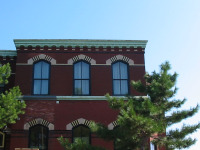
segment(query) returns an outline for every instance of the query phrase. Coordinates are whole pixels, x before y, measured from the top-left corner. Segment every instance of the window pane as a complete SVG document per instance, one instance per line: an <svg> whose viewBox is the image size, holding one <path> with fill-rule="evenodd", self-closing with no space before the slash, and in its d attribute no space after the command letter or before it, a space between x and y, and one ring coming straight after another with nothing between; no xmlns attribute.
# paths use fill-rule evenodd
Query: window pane
<svg viewBox="0 0 200 150"><path fill-rule="evenodd" d="M113 83L114 88L113 86L114 91L114 94L118 95L119 93L120 95L120 80L114 80Z"/></svg>
<svg viewBox="0 0 200 150"><path fill-rule="evenodd" d="M121 94L124 95L128 94L128 85L127 80L121 80Z"/></svg>
<svg viewBox="0 0 200 150"><path fill-rule="evenodd" d="M75 85L74 89L75 87L74 91L76 95L81 95L82 94L81 81L82 80L75 80Z"/></svg>
<svg viewBox="0 0 200 150"><path fill-rule="evenodd" d="M74 93L76 95L89 95L89 81L90 75L89 70L90 72L89 68L89 64L85 62L81 61L82 62L75 63L74 66ZM78 79L80 80L77 80Z"/></svg>
<svg viewBox="0 0 200 150"><path fill-rule="evenodd" d="M48 80L42 80L41 90L41 94L48 94L48 90L49 84Z"/></svg>
<svg viewBox="0 0 200 150"><path fill-rule="evenodd" d="M81 131L82 127L81 129L82 126L78 126L78 127L73 128L73 137L81 137Z"/></svg>
<svg viewBox="0 0 200 150"><path fill-rule="evenodd" d="M40 94L41 88L41 80L34 80L34 89L33 93L36 94Z"/></svg>
<svg viewBox="0 0 200 150"><path fill-rule="evenodd" d="M34 78L33 85L34 83L33 88L33 94L48 94L49 90L49 78L50 68L50 64L44 61L41 61L35 64L34 65Z"/></svg>
<svg viewBox="0 0 200 150"><path fill-rule="evenodd" d="M34 79L39 78L41 78L42 62L37 62L39 63L34 64Z"/></svg>
<svg viewBox="0 0 200 150"><path fill-rule="evenodd" d="M42 62L42 77L40 78L44 79L48 79L49 77L49 64L45 62Z"/></svg>
<svg viewBox="0 0 200 150"><path fill-rule="evenodd" d="M81 135L82 133L82 137L88 137L90 134L90 129L86 127L82 126L81 127L82 131Z"/></svg>
<svg viewBox="0 0 200 150"><path fill-rule="evenodd" d="M82 79L89 79L89 64L88 64L84 62L82 62Z"/></svg>
<svg viewBox="0 0 200 150"><path fill-rule="evenodd" d="M124 95L128 94L128 67L127 69L128 65L126 63L120 62L116 62L118 63L115 63L112 65L113 69L112 67L113 71L113 94L116 95Z"/></svg>
<svg viewBox="0 0 200 150"><path fill-rule="evenodd" d="M120 79L120 73L119 66L119 62L116 63L112 65L113 69L113 79Z"/></svg>
<svg viewBox="0 0 200 150"><path fill-rule="evenodd" d="M121 79L128 79L127 66L127 64L120 62L120 69Z"/></svg>
<svg viewBox="0 0 200 150"><path fill-rule="evenodd" d="M81 62L77 62L79 63L74 64L74 79L81 79Z"/></svg>
<svg viewBox="0 0 200 150"><path fill-rule="evenodd" d="M89 80L82 80L82 94L84 95L88 95L89 93Z"/></svg>

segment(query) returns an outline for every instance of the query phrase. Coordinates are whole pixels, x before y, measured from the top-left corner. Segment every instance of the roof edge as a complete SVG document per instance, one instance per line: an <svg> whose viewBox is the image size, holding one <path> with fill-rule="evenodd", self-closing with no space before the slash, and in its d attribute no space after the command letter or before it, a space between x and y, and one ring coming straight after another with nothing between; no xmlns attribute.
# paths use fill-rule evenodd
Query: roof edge
<svg viewBox="0 0 200 150"><path fill-rule="evenodd" d="M17 56L17 51L15 50L0 50L0 56L6 57L7 56L14 57L12 56Z"/></svg>
<svg viewBox="0 0 200 150"><path fill-rule="evenodd" d="M40 47L47 46L59 46L57 47L63 46L65 47L70 46L74 47L78 46L83 47L85 46L90 47L95 46L99 46L108 47L106 46L114 47L116 46L121 48L122 47L140 47L145 48L148 41L146 40L99 40L91 39L93 40L87 39L14 39L14 41L16 48L22 46L26 46L24 47L30 46L34 46L32 47L38 46L42 46Z"/></svg>

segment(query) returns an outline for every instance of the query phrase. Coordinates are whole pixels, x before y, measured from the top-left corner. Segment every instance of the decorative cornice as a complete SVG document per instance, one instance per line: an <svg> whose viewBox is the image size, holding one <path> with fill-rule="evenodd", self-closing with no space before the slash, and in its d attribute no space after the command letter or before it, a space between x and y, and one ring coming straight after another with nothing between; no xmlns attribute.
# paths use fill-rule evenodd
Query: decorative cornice
<svg viewBox="0 0 200 150"><path fill-rule="evenodd" d="M13 50L0 50L0 56L6 57L7 56L12 57L17 56L17 51Z"/></svg>
<svg viewBox="0 0 200 150"><path fill-rule="evenodd" d="M121 48L126 47L130 48L131 47L137 48L138 47L145 48L148 41L146 40L101 40L77 39L15 39L14 41L16 48L19 48L21 46L27 47L30 46L34 47L38 46L42 47L47 46L51 47L52 46L61 47L59 46L69 47L67 46L75 47L79 46L80 48L87 47L104 47L102 48L110 47L112 48L117 47Z"/></svg>
<svg viewBox="0 0 200 150"><path fill-rule="evenodd" d="M29 96L24 96L20 97L20 99L27 100L56 100L54 101L58 100L62 101L69 100L88 100L88 101L92 100L96 101L95 100L99 101L97 100L106 100L108 99L104 96L37 96L31 95ZM113 96L119 98L124 98L126 101L127 97L123 96ZM135 96L133 97L137 98L141 97L141 96ZM146 97L147 96L143 96L142 97Z"/></svg>

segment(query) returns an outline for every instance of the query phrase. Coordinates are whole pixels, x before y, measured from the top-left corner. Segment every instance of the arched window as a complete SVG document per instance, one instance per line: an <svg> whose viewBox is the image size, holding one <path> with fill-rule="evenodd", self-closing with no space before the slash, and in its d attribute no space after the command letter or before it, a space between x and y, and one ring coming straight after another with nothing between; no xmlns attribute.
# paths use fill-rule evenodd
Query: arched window
<svg viewBox="0 0 200 150"><path fill-rule="evenodd" d="M125 95L129 93L128 82L128 65L125 63L119 61L112 64L112 69L113 85L113 95Z"/></svg>
<svg viewBox="0 0 200 150"><path fill-rule="evenodd" d="M5 135L4 133L0 131L0 148L4 148Z"/></svg>
<svg viewBox="0 0 200 150"><path fill-rule="evenodd" d="M34 64L34 69L33 86L33 94L40 95L45 95L49 94L49 87L50 71L50 64L48 62L44 61L40 61Z"/></svg>
<svg viewBox="0 0 200 150"><path fill-rule="evenodd" d="M80 126L77 126L72 129L73 137L72 141L74 142L78 139L80 139L88 144L90 144L91 139L91 135L90 130L87 126L83 125L78 125Z"/></svg>
<svg viewBox="0 0 200 150"><path fill-rule="evenodd" d="M80 61L74 64L74 95L90 95L90 65L87 63L83 61Z"/></svg>
<svg viewBox="0 0 200 150"><path fill-rule="evenodd" d="M48 128L42 125L36 125L32 127L29 130L29 148L39 148L41 150L47 150L48 148Z"/></svg>

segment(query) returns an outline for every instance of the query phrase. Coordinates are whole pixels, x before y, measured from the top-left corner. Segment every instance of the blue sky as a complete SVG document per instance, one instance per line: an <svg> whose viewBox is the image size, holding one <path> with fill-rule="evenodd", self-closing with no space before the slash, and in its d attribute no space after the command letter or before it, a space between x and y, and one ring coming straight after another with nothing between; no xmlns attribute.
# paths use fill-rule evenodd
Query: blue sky
<svg viewBox="0 0 200 150"><path fill-rule="evenodd" d="M148 40L145 56L146 68L147 73L159 69L159 65L167 60L172 64L172 72L175 71L179 74L177 85L179 89L177 96L177 98L187 98L188 100L183 108L190 108L200 102L200 87L200 28L200 0L112 0L33 0L2 0L0 3L0 50L16 50L12 39L109 39L132 40ZM199 138L196 144L189 149L192 150L197 150L200 146L200 130L191 136L194 137ZM185 123L196 123L200 121L200 112L192 118L185 121Z"/></svg>

